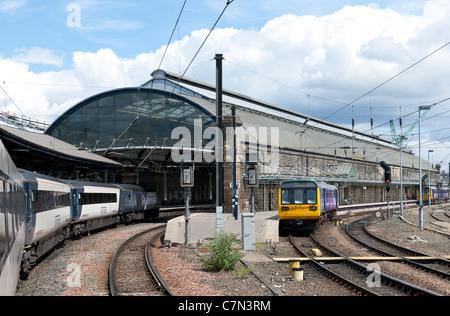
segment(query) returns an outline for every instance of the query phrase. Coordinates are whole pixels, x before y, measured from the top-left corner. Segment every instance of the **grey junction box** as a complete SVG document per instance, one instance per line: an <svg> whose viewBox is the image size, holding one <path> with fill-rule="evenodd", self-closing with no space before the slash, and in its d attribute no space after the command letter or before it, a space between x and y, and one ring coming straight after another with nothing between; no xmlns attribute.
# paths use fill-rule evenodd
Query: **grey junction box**
<svg viewBox="0 0 450 316"><path fill-rule="evenodd" d="M254 251L256 250L255 241L255 214L251 213L246 213L242 214L242 240L243 250L246 251Z"/></svg>

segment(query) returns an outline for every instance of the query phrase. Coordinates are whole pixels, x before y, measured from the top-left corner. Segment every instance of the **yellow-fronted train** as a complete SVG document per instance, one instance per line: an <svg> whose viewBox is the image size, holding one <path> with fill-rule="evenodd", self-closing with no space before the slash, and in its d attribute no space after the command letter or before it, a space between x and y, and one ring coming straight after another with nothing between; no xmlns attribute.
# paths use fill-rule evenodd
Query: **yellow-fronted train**
<svg viewBox="0 0 450 316"><path fill-rule="evenodd" d="M279 231L281 236L286 235L289 231L308 230L318 229L321 222L327 219L332 219L335 215L337 211L339 203L338 198L338 187L321 182L311 181L289 181L281 184L279 190L279 215L280 219L279 226Z"/></svg>

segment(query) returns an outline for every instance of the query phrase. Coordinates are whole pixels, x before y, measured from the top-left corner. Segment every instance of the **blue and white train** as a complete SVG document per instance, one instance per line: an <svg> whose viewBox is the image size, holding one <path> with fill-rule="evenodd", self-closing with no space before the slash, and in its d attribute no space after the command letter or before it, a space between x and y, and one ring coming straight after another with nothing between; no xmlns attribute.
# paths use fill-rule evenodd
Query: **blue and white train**
<svg viewBox="0 0 450 316"><path fill-rule="evenodd" d="M156 192L145 192L140 186L120 184L120 185L61 180L23 170L18 171L0 140L0 296L9 295L14 295L19 279L20 274L25 277L36 264L40 258L65 240L77 237L87 232L121 223L150 218L155 218L159 216L160 201Z"/></svg>
<svg viewBox="0 0 450 316"><path fill-rule="evenodd" d="M19 279L20 267L24 251L23 248L25 244L26 235L25 230L26 211L25 200L25 193L23 185L23 179L0 140L0 296L10 295L14 295Z"/></svg>

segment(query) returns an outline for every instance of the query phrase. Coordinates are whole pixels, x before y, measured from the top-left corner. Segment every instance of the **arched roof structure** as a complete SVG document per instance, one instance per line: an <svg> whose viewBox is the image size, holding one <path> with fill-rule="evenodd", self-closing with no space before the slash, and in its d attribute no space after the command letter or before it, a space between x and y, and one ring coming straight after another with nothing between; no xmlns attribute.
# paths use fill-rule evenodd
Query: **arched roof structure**
<svg viewBox="0 0 450 316"><path fill-rule="evenodd" d="M136 166L142 166L146 160L155 162L170 161L171 151L180 139L172 139L172 131L179 126L187 127L194 135L195 125L194 120L202 119L202 129L215 126L215 87L195 80L180 77L162 70L158 70L152 73L152 79L140 87L118 89L99 94L81 102L69 110L50 126L46 133L74 145L85 148L99 154L105 154L110 158ZM384 161L391 165L400 166L400 150L389 141L288 110L230 91L224 90L224 116L231 116L231 105L237 106L237 114L244 127L278 127L280 131L280 146L282 150L289 150L300 153L306 153L374 164ZM403 166L413 169L419 167L419 158L411 153L403 152ZM289 174L290 170L274 170L273 174ZM382 175L367 175L377 182ZM193 143L191 150L202 150L203 146L197 148ZM423 161L423 169L428 168L428 163ZM328 177L331 169L324 171Z"/></svg>

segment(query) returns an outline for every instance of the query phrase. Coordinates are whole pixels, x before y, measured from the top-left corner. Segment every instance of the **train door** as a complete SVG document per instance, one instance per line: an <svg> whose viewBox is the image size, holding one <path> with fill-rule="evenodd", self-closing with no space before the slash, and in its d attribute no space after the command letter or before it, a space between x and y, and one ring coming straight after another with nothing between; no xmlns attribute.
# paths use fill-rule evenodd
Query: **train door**
<svg viewBox="0 0 450 316"><path fill-rule="evenodd" d="M71 189L71 208L72 212L71 217L72 222L78 221L81 215L81 206L79 202L80 199L79 199L81 192L80 190L75 189Z"/></svg>
<svg viewBox="0 0 450 316"><path fill-rule="evenodd" d="M29 183L28 182L24 182L25 196L25 210L26 214L25 225L25 230L26 242L28 242L28 238L32 235L33 221L33 211L32 207L33 193L30 189L29 187Z"/></svg>
<svg viewBox="0 0 450 316"><path fill-rule="evenodd" d="M327 209L327 204L326 189L322 189L321 192L321 210L322 212Z"/></svg>

